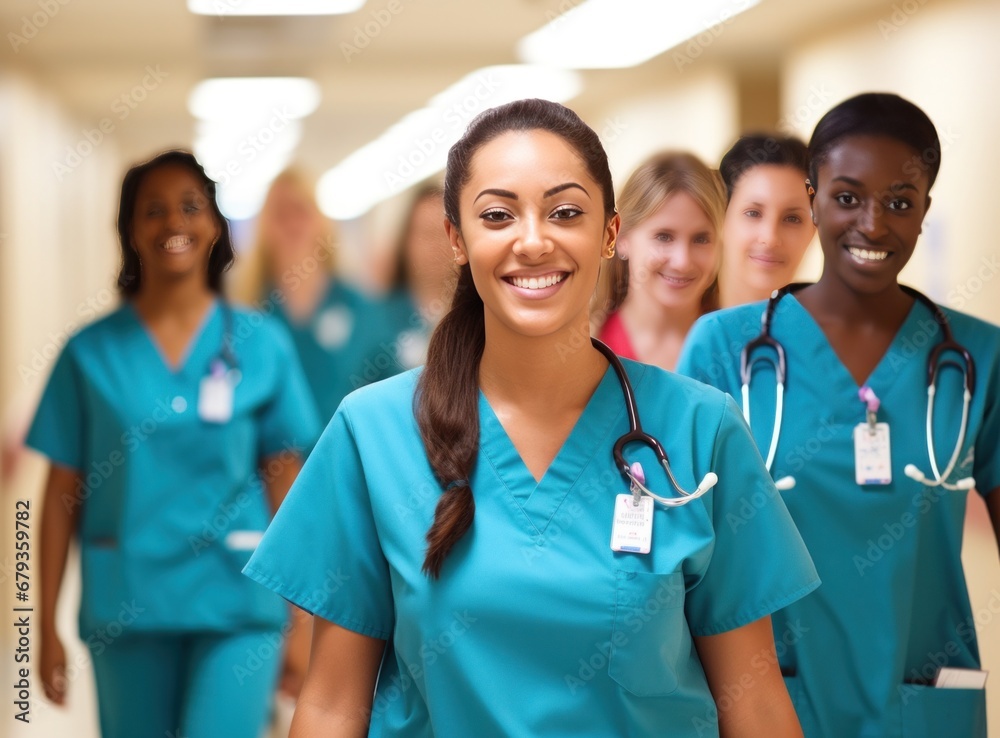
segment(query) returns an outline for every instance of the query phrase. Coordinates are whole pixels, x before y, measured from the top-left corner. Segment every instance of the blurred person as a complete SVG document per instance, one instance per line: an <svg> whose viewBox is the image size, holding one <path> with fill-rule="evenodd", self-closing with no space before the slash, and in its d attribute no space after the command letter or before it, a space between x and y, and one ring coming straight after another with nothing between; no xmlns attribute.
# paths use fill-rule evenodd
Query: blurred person
<svg viewBox="0 0 1000 738"><path fill-rule="evenodd" d="M294 738L384 736L398 738L445 736L649 735L789 738L802 735L777 668L769 613L819 585L807 553L773 487L736 408L721 392L653 367L622 360L588 336L591 302L602 262L613 258L619 224L608 160L596 133L566 107L543 100L521 100L481 113L449 152L445 188L448 237L461 269L451 308L435 329L426 366L359 390L340 406L245 570L248 575L314 613L313 657L291 729ZM668 476L649 447L632 447L632 461L645 464L648 485L671 498L632 488L614 455L614 439L630 431L626 410L634 401L670 456L674 480L706 479L688 498L672 493ZM609 547L616 519L629 520L640 503L657 529L645 554L623 534L619 548ZM754 487L764 499L736 534L728 521ZM321 586L330 571L339 572L342 585L333 590ZM741 699L725 698L733 684L740 684Z"/></svg>
<svg viewBox="0 0 1000 738"><path fill-rule="evenodd" d="M281 173L272 183L257 222L256 242L246 256L237 278L236 293L238 301L275 315L290 332L322 422L328 421L345 395L352 390L400 371L395 352L395 323L385 304L343 281L336 272L335 228L317 207L312 181L300 170L292 168Z"/></svg>
<svg viewBox="0 0 1000 738"><path fill-rule="evenodd" d="M628 179L617 202L622 222L617 248L619 260L612 260L603 278L604 320L596 335L621 356L673 370L688 331L698 317L718 306L717 278L722 252L720 241L725 209L725 194L720 177L696 157L685 152L665 152L654 155L641 164Z"/></svg>
<svg viewBox="0 0 1000 738"><path fill-rule="evenodd" d="M808 175L808 153L805 144L797 138L760 134L742 136L722 158L719 171L725 183L728 200L723 231L723 258L719 281L720 304L725 307L767 299L773 291L792 281L816 230L811 220L810 202L806 182Z"/></svg>
<svg viewBox="0 0 1000 738"><path fill-rule="evenodd" d="M257 738L267 719L280 666L288 606L252 585L239 573L301 466L301 448L312 443L320 427L288 334L278 322L231 307L222 295L221 280L234 258L228 225L215 202L215 185L190 153L170 150L128 170L122 183L117 225L123 262L117 282L124 304L71 337L54 367L25 442L50 458L41 523L41 645L39 669L47 698L62 706L67 694L65 653L54 621L71 538L80 540L82 575L79 633L90 651L97 687L101 732L104 738L160 738L164 736Z"/></svg>
<svg viewBox="0 0 1000 738"><path fill-rule="evenodd" d="M431 333L447 310L457 279L457 269L444 226L444 204L442 186L430 182L417 190L405 219L397 251L398 257L395 282L388 297L390 310L399 329L396 341L398 346L397 357L402 368L409 369L424 364Z"/></svg>
<svg viewBox="0 0 1000 738"><path fill-rule="evenodd" d="M961 557L968 490L975 488L983 495L1000 541L1000 328L935 303L897 279L917 246L940 165L941 144L933 123L918 106L892 93L866 93L837 104L820 119L809 142L811 205L825 261L819 282L782 287L769 301L722 310L702 318L692 331L677 370L741 397L754 436L816 563L823 586L774 615L775 638L786 638L779 662L806 736L874 736L917 738L986 738L985 680Z"/></svg>

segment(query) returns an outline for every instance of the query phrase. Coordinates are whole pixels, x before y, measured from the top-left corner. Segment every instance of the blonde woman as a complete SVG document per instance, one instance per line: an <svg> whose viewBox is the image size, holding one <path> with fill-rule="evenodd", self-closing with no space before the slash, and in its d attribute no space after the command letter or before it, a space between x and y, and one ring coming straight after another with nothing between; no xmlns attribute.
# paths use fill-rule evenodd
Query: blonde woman
<svg viewBox="0 0 1000 738"><path fill-rule="evenodd" d="M680 152L665 152L654 155L638 167L625 184L618 201L622 224L617 246L619 260L611 261L604 276L603 313L606 317L597 335L621 356L673 370L689 329L701 315L718 307L717 282L722 252L720 241L726 206L725 190L720 177L692 154Z"/></svg>
<svg viewBox="0 0 1000 738"><path fill-rule="evenodd" d="M258 219L256 243L247 257L236 292L238 299L267 313L274 313L290 330L322 421L329 420L345 395L358 387L395 374L401 370L396 358L395 337L398 332L383 305L340 279L336 272L335 236L332 224L319 210L315 199L313 183L299 170L289 169L278 176L272 184Z"/></svg>

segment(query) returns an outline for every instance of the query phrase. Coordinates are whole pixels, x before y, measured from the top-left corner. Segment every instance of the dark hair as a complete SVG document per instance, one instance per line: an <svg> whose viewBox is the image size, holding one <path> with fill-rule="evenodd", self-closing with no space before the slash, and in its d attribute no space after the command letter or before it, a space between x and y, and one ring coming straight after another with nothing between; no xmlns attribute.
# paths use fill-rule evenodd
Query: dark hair
<svg viewBox="0 0 1000 738"><path fill-rule="evenodd" d="M203 192L220 227L220 237L213 247L209 257L208 272L208 287L216 293L222 293L222 276L232 264L235 258L228 222L219 209L216 199L216 183L205 173L204 169L191 152L180 150L168 150L143 163L132 166L125 175L122 182L117 221L117 229L120 243L122 262L117 282L118 290L127 298L133 297L141 288L141 267L138 255L132 243L131 235L136 201L139 189L146 175L158 168L166 166L181 166L187 168L202 184Z"/></svg>
<svg viewBox="0 0 1000 738"><path fill-rule="evenodd" d="M451 549L470 529L476 511L470 482L479 449L479 367L485 343L484 306L473 281L469 264L462 265L451 307L431 337L426 365L419 380L415 401L418 424L428 458L443 491L435 510L434 521L427 534L427 549L422 570L436 579ZM607 157L597 134L572 111L551 101L531 99L513 102L485 111L474 118L463 136L448 152L444 199L446 217L456 228L460 227L459 195L471 175L470 169L474 155L484 145L507 132L542 130L558 135L577 152L591 177L601 186L606 219L614 214L614 190Z"/></svg>
<svg viewBox="0 0 1000 738"><path fill-rule="evenodd" d="M929 180L928 189L934 184L940 167L941 146L934 124L918 106L893 93L865 93L843 101L827 112L817 124L809 144L810 178L815 187L819 165L823 164L834 146L846 137L868 135L892 138L911 147L916 154L911 175L915 176L926 170Z"/></svg>
<svg viewBox="0 0 1000 738"><path fill-rule="evenodd" d="M400 230L397 245L395 271L390 290L395 291L407 291L412 284L413 278L413 269L407 249L407 245L416 212L424 202L432 200L443 199L443 187L435 181L428 181L416 188L411 200ZM443 207L440 214L443 218Z"/></svg>
<svg viewBox="0 0 1000 738"><path fill-rule="evenodd" d="M764 165L789 166L801 171L804 176L808 176L809 153L805 143L796 137L788 137L772 134L757 133L741 136L721 159L719 170L725 184L727 195L727 200L731 198L737 182L748 171L757 166Z"/></svg>

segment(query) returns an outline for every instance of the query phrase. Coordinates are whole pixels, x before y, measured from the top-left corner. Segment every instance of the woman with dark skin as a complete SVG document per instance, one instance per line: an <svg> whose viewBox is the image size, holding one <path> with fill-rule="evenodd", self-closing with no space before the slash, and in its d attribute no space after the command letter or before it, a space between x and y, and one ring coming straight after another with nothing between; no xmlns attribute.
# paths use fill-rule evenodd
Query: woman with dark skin
<svg viewBox="0 0 1000 738"><path fill-rule="evenodd" d="M215 185L190 153L172 150L129 170L122 185L118 225L123 261L118 283L125 304L72 337L56 363L26 442L52 460L45 488L41 527L41 678L48 698L60 705L66 700L66 657L54 620L71 538L79 539L82 565L80 636L89 648L96 679L103 737L226 736L257 738L267 718L278 671L288 606L247 586L239 571L302 464L298 448L313 441L319 425L288 335L273 321L230 307L222 297L221 277L234 258L228 227L215 202ZM246 665L248 651L258 656L253 672Z"/></svg>
<svg viewBox="0 0 1000 738"><path fill-rule="evenodd" d="M819 590L774 616L775 633L799 629L780 662L806 736L946 736L985 738L985 691L976 687L981 663L961 559L967 492L974 485L985 498L1000 537L1000 402L1000 328L934 304L899 283L898 275L913 254L931 198L942 150L933 124L919 108L894 94L868 93L842 102L820 120L810 142L811 205L825 259L819 282L777 296L769 333L784 346L787 376L781 431L774 456L774 477L794 475L795 485L782 493L825 582ZM721 311L698 322L689 339L678 370L740 397L740 347L759 333L764 309L759 303ZM775 373L763 359L754 367L749 396L754 436L762 450L771 442L776 408ZM962 355L950 350L933 362L931 352L945 339L945 324L974 361L975 382L967 401ZM936 367L935 395L928 397L928 365ZM944 688L947 679L962 679L965 688Z"/></svg>

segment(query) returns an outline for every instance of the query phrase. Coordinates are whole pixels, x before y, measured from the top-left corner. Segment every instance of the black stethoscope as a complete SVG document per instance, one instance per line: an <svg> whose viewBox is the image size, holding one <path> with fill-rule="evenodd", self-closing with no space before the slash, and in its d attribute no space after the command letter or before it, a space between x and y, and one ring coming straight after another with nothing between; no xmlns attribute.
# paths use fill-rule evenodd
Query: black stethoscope
<svg viewBox="0 0 1000 738"><path fill-rule="evenodd" d="M930 351L927 366L927 406L926 423L927 445L933 479L929 479L913 464L907 464L903 471L907 476L928 486L939 486L952 490L972 489L974 481L970 476L952 484L946 481L954 469L966 436L969 409L975 386L975 362L969 351L954 339L947 317L937 304L917 290L905 285L899 285L903 291L926 306L932 313L943 334L941 341ZM778 443L783 415L783 397L786 380L786 360L784 348L770 333L774 313L781 298L809 285L809 283L793 283L773 292L761 317L761 333L743 347L740 357L743 411L746 422L750 425L750 386L753 364L761 359L774 367L777 386L776 391L775 416L771 440L765 464L770 473ZM964 383L962 420L957 442L948 464L943 473L939 471L933 439L933 410L938 372L942 365L952 365L962 370ZM776 481L775 486L783 491L795 486L794 477L786 476ZM768 347L774 351L776 358L760 356L752 357L753 352L760 347ZM961 362L941 356L946 352L955 353L961 358Z"/></svg>
<svg viewBox="0 0 1000 738"><path fill-rule="evenodd" d="M666 453L659 441L642 430L640 423L633 389L621 360L607 345L593 337L592 343L608 360L615 372L621 386L629 421L630 431L618 438L613 447L613 457L616 465L624 477L628 480L633 491L637 490L666 506L677 507L684 505L701 496L718 482L718 476L712 472L706 474L694 492L687 492L678 483L672 473ZM649 490L644 484L645 480L635 474L624 456L624 447L631 442L641 443L650 447L663 467L672 486L676 489L680 496L667 498L658 495Z"/></svg>

